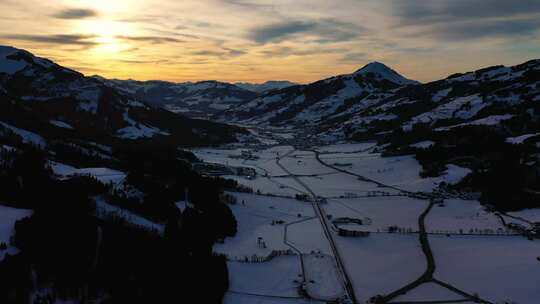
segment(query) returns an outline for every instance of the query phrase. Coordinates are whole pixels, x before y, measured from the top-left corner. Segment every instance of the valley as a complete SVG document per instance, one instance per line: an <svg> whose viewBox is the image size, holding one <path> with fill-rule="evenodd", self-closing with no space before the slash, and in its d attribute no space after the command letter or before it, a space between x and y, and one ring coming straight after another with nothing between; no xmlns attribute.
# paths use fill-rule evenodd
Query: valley
<svg viewBox="0 0 540 304"><path fill-rule="evenodd" d="M353 72L305 84L275 81L259 84L206 81L181 83L108 79L98 76L89 77L18 48L0 46L0 215L0 281L0 300L9 303L97 303L168 303L181 299L194 302L235 304L252 303L446 303L533 304L540 295L537 282L540 277L540 60L531 60L513 67L495 66L426 83L409 80L381 62L372 62Z"/></svg>
<svg viewBox="0 0 540 304"><path fill-rule="evenodd" d="M220 149L203 148L191 151L203 161L230 166L242 166L254 168L257 177L227 176L252 189L253 193L228 192L236 201L231 207L238 221L239 231L235 237L225 239L223 244L214 244L214 251L227 256L231 278L231 286L224 303L298 303L336 301L342 303L461 303L502 303L510 300L521 304L540 295L534 283L524 283L519 290L511 288L513 280L521 280L517 268L528 267L527 277L537 277L539 243L505 226L497 212L489 211L475 199L463 199L463 195L439 192L440 183L457 183L470 172L456 165L440 177L419 179L421 167L413 157L382 157L375 142L307 147L302 137L294 136L266 146L231 145ZM476 270L477 277L498 277L496 281L470 280L459 271L472 263L484 268ZM484 244L488 248L494 243L507 249L475 252L471 247L483 248ZM257 238L263 239L264 247L258 247ZM360 232L344 236L344 230ZM516 272L506 272L506 267L514 268ZM483 259L482 263L476 262L477 257ZM251 155L243 160L240 155Z"/></svg>

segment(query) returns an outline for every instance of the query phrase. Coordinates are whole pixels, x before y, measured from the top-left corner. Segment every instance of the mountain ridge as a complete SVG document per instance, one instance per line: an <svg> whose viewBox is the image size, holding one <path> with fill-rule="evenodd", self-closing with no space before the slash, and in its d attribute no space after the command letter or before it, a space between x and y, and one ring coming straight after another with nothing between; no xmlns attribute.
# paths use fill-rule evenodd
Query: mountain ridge
<svg viewBox="0 0 540 304"><path fill-rule="evenodd" d="M55 127L62 125L67 133L71 128L90 136L106 136L113 140L135 140L154 139L175 140L189 144L213 138L209 141L227 141L234 140L234 133L242 131L238 128L194 120L150 107L133 96L104 84L101 80L83 75L73 70L65 68L47 59L37 57L27 51L11 47L0 47L0 92L3 96L2 103L13 108L14 113L23 113L30 110L43 122L56 121ZM0 118L15 120L4 114Z"/></svg>
<svg viewBox="0 0 540 304"><path fill-rule="evenodd" d="M371 63L353 73L335 76L304 85L295 86L268 92L231 110L223 112L220 116L221 121L240 121L258 124L288 124L299 125L307 123L312 124L317 124L326 117L344 112L356 103L359 96L365 97L385 93L403 86L415 85L419 82L407 79L382 63Z"/></svg>

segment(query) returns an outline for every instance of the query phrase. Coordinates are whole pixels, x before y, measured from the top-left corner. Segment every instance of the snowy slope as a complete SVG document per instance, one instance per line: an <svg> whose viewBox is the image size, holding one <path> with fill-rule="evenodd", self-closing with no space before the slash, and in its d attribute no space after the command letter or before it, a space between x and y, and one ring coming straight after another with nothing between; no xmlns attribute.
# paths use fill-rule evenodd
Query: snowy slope
<svg viewBox="0 0 540 304"><path fill-rule="evenodd" d="M163 110L151 107L128 90L121 90L99 78L87 77L77 72L58 65L46 59L35 56L29 52L11 47L0 46L0 106L4 109L0 113L0 132L4 129L9 129L23 138L24 142L43 145L44 141L37 137L37 135L49 140L50 133L59 133L62 129L64 134L76 134L80 136L107 136L133 140L153 138L173 137L187 144L194 141L204 142L208 139L220 141L233 141L239 128L233 128L209 122L195 121ZM188 84L184 91L195 92L203 92L215 90L230 90L227 85L214 82ZM243 99L236 99L237 103Z"/></svg>
<svg viewBox="0 0 540 304"><path fill-rule="evenodd" d="M370 104L368 97L376 96L403 86L417 84L417 82L407 79L383 64L375 62L367 65L354 73L330 78L306 85L301 85L270 91L255 99L222 114L223 119L229 119L256 124L261 123L270 124L303 123L316 124L321 122L326 117L344 112L355 105L362 107Z"/></svg>
<svg viewBox="0 0 540 304"><path fill-rule="evenodd" d="M0 205L0 243L5 243L8 245L8 249L4 251L0 250L0 261L3 260L6 253L13 254L17 253L17 249L10 245L10 239L14 234L14 226L16 221L25 217L32 216L32 210L20 209L13 208Z"/></svg>
<svg viewBox="0 0 540 304"><path fill-rule="evenodd" d="M276 90L298 85L298 84L292 82L286 81L266 81L268 82L260 83L253 83L241 82L235 83L235 85L241 88L258 93L262 93L267 92L272 90Z"/></svg>
<svg viewBox="0 0 540 304"><path fill-rule="evenodd" d="M496 66L462 74L453 75L447 78L429 83L401 88L381 95L371 97L368 104L363 101L362 106L356 105L341 113L333 116L321 126L322 132L329 137L343 138L360 137L370 138L380 133L392 131L400 127L406 132L412 131L413 127L421 125L442 130L447 130L455 126L480 125L498 127L513 115L517 116L524 115L534 116L534 102L540 100L540 60L533 60L513 67ZM377 65L373 65L373 69L377 70Z"/></svg>
<svg viewBox="0 0 540 304"><path fill-rule="evenodd" d="M257 96L257 92L252 91L232 84L215 81L209 81L178 83L159 81L110 80L105 79L101 77L94 77L109 86L136 97L155 107L163 107L175 112L182 113L185 115L197 117L205 117L209 114L215 113L254 98Z"/></svg>

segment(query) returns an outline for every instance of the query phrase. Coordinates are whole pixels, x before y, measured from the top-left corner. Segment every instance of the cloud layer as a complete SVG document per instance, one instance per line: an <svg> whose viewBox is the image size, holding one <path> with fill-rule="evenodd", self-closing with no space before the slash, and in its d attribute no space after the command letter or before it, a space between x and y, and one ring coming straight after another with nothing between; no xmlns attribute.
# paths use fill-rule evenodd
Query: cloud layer
<svg viewBox="0 0 540 304"><path fill-rule="evenodd" d="M426 81L444 77L450 74L496 64L516 64L540 55L540 0L509 1L505 0L341 0L337 2L328 0L115 0L71 1L69 6L62 0L39 1L35 0L17 1L5 0L0 2L0 43L22 47L88 73L100 72L109 77L144 79L154 78L177 81L212 79L231 81L263 81L271 79L288 79L298 82L307 82L342 73L352 72L370 61L381 61L389 64L410 78Z"/></svg>
<svg viewBox="0 0 540 304"><path fill-rule="evenodd" d="M98 14L95 10L89 9L80 8L78 9L65 9L53 15L55 18L64 19L80 19L97 16Z"/></svg>

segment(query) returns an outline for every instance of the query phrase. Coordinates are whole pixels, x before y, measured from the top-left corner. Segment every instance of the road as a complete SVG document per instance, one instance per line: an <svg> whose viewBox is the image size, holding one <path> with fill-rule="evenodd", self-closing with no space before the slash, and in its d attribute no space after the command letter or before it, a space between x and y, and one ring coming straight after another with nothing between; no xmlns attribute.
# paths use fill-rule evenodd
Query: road
<svg viewBox="0 0 540 304"><path fill-rule="evenodd" d="M301 265L302 277L302 289L305 294L306 292L304 286L306 282L306 274L304 261L302 253L294 244L289 241L287 237L288 233L288 230L289 226L311 220L315 218L316 217L311 217L289 223L285 224L284 231L283 242L298 254L300 261Z"/></svg>
<svg viewBox="0 0 540 304"><path fill-rule="evenodd" d="M397 187L389 185L387 185L377 181L363 176L331 165L323 161L320 157L320 152L316 150L310 150L310 151L315 153L315 157L318 162L322 165L331 169L350 175L357 177L358 179L362 181L376 184L379 187L389 188L392 189L405 193L409 193L409 191L401 189Z"/></svg>
<svg viewBox="0 0 540 304"><path fill-rule="evenodd" d="M434 277L436 267L436 263L429 243L428 234L426 230L425 219L435 204L431 198L429 204L424 212L420 215L418 220L419 228L419 239L421 247L426 259L427 265L426 269L422 275L412 282L387 295L374 298L372 302L379 303L387 303L401 295L403 295L412 290L425 283L431 282L443 287L465 298L465 300L477 303L482 303L491 304L490 302L470 294L447 283L439 280ZM326 163L320 158L320 152L315 150L309 150L315 153L315 158L321 165L343 173L357 177L361 181L373 183L380 187L390 188L405 193L410 193L409 191L393 186L387 185L382 183L355 173L339 168ZM323 210L318 203L315 203L320 212L324 222L323 226L328 227L325 214ZM291 174L299 183L309 191L311 195L316 196L307 186L296 177ZM282 165L278 164L284 170L290 174ZM350 283L350 279L345 281ZM433 199L436 196L432 195ZM332 239L331 243L335 242Z"/></svg>
<svg viewBox="0 0 540 304"><path fill-rule="evenodd" d="M338 270L342 279L347 295L350 301L355 304L358 303L352 284L341 257L341 255L336 244L331 230L328 221L326 214L319 204L318 196L314 193L310 187L305 184L302 180L292 173L284 166L280 163L280 159L284 158L295 152L297 150L293 150L277 158L276 159L276 164L306 190L311 196L313 201L312 203L315 213L319 219L326 237L327 238L334 256Z"/></svg>
<svg viewBox="0 0 540 304"><path fill-rule="evenodd" d="M399 302L391 302L426 283L434 283L459 295L462 299L449 299L440 303L458 303L466 301L476 303L481 303L492 304L490 302L468 293L452 285L435 278L436 261L431 249L429 241L429 234L426 228L425 220L435 204L435 198L445 199L442 195L435 193L427 193L419 199L429 200L429 203L418 219L419 233L419 241L426 260L426 269L419 277L402 287L385 295L377 296L371 299L372 303L394 304ZM308 175L294 174L281 164L280 160L288 157L298 150L295 148L282 155L279 155L275 160L278 167L286 173L283 177L287 176L293 179L297 184L301 186L312 199L312 206L316 216L319 220L325 236L328 241L336 263L338 273L350 303L358 303L350 276L349 276L338 247L334 238L335 234L330 227L327 216L324 209L320 204L319 197L300 177ZM371 179L356 173L352 172L336 167L324 162L320 157L321 152L314 150L302 150L313 152L317 161L323 166L331 169L336 172L354 176L361 182L373 183L379 187L389 188L398 191L400 195L405 195L409 196L412 192ZM288 245L300 255L303 269L302 253L287 240L287 226L285 229L284 241ZM304 274L304 283L306 278Z"/></svg>

